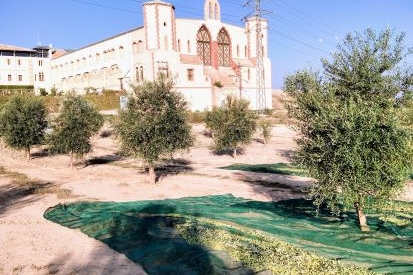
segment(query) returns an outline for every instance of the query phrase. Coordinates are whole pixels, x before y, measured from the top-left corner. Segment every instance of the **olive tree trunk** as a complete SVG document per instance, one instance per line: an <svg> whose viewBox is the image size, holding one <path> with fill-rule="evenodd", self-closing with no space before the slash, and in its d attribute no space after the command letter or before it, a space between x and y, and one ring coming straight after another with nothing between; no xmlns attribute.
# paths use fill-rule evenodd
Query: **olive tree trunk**
<svg viewBox="0 0 413 275"><path fill-rule="evenodd" d="M360 227L362 231L369 231L369 228L367 224L367 220L365 214L364 215L363 210L360 206L359 202L355 202L354 205L356 212L358 216L359 222Z"/></svg>
<svg viewBox="0 0 413 275"><path fill-rule="evenodd" d="M27 147L25 151L26 155L26 159L28 163L30 160L30 147L29 147L28 148Z"/></svg>
<svg viewBox="0 0 413 275"><path fill-rule="evenodd" d="M156 177L154 169L154 166L150 166L149 169L149 183L151 184L155 184L156 182Z"/></svg>
<svg viewBox="0 0 413 275"><path fill-rule="evenodd" d="M73 169L73 159L74 157L73 154L74 156L73 152L70 152L70 168Z"/></svg>

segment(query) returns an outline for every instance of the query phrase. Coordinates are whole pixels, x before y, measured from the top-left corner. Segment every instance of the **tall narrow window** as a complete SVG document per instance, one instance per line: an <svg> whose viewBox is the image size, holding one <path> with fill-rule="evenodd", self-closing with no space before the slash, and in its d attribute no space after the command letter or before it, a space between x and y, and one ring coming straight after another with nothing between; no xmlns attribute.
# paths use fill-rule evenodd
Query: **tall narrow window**
<svg viewBox="0 0 413 275"><path fill-rule="evenodd" d="M44 80L44 74L45 73L41 72L39 74L39 81L43 82Z"/></svg>
<svg viewBox="0 0 413 275"><path fill-rule="evenodd" d="M221 66L229 66L230 60L230 41L228 33L223 29L221 29L218 35L218 64Z"/></svg>
<svg viewBox="0 0 413 275"><path fill-rule="evenodd" d="M138 82L142 82L144 80L143 77L143 66L138 66L140 67L136 67L136 81Z"/></svg>
<svg viewBox="0 0 413 275"><path fill-rule="evenodd" d="M191 51L190 46L190 42L188 39L187 44L187 52L190 53Z"/></svg>
<svg viewBox="0 0 413 275"><path fill-rule="evenodd" d="M133 42L132 46L133 50L133 53L136 54L138 53L138 46L136 42Z"/></svg>
<svg viewBox="0 0 413 275"><path fill-rule="evenodd" d="M187 69L187 77L188 81L193 81L194 79L194 71L191 67L191 69Z"/></svg>
<svg viewBox="0 0 413 275"><path fill-rule="evenodd" d="M43 61L41 60L39 60L38 63L39 66L42 66L43 65Z"/></svg>
<svg viewBox="0 0 413 275"><path fill-rule="evenodd" d="M239 45L237 45L236 49L237 53L237 57L239 57Z"/></svg>
<svg viewBox="0 0 413 275"><path fill-rule="evenodd" d="M209 32L204 25L199 30L197 36L197 54L200 59L204 65L210 65L211 63L211 53L210 36Z"/></svg>
<svg viewBox="0 0 413 275"><path fill-rule="evenodd" d="M166 34L164 37L164 49L167 50L169 49L168 44L169 44L168 37Z"/></svg>
<svg viewBox="0 0 413 275"><path fill-rule="evenodd" d="M18 75L18 81L21 82L23 80L22 75Z"/></svg>
<svg viewBox="0 0 413 275"><path fill-rule="evenodd" d="M17 61L19 67L21 64L21 60L19 59Z"/></svg>
<svg viewBox="0 0 413 275"><path fill-rule="evenodd" d="M9 59L7 59L7 65L11 65L11 60Z"/></svg>
<svg viewBox="0 0 413 275"><path fill-rule="evenodd" d="M8 81L11 82L12 80L12 75L9 74L8 77Z"/></svg>
<svg viewBox="0 0 413 275"><path fill-rule="evenodd" d="M248 55L247 46L245 46L244 49L244 56L247 57Z"/></svg>
<svg viewBox="0 0 413 275"><path fill-rule="evenodd" d="M142 82L144 79L143 66L140 66L140 78Z"/></svg>
<svg viewBox="0 0 413 275"><path fill-rule="evenodd" d="M208 18L211 19L212 19L212 5L213 4L209 3L208 14Z"/></svg>
<svg viewBox="0 0 413 275"><path fill-rule="evenodd" d="M178 52L182 51L181 50L181 43L180 39L178 39L177 44Z"/></svg>
<svg viewBox="0 0 413 275"><path fill-rule="evenodd" d="M218 16L219 10L218 12L218 7L217 3L215 3L214 8L214 19L217 20L219 19L219 14Z"/></svg>

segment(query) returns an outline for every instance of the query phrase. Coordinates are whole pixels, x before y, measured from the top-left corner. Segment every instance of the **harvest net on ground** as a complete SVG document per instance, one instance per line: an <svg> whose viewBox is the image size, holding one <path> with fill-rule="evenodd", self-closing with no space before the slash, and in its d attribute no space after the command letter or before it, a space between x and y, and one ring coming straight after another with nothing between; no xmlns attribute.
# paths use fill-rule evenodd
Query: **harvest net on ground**
<svg viewBox="0 0 413 275"><path fill-rule="evenodd" d="M382 221L374 216L369 218L370 232L360 232L355 213L346 213L339 217L332 217L322 210L317 216L311 201L300 199L275 202L262 202L233 197L232 195L220 195L188 198L117 203L109 202L82 202L65 205L60 204L47 210L44 215L47 219L73 229L79 229L89 236L101 241L143 267L148 274L257 274L263 271L275 274L369 274L373 272L393 274L413 274L413 231L412 222L401 226ZM402 203L410 209L412 204Z"/></svg>

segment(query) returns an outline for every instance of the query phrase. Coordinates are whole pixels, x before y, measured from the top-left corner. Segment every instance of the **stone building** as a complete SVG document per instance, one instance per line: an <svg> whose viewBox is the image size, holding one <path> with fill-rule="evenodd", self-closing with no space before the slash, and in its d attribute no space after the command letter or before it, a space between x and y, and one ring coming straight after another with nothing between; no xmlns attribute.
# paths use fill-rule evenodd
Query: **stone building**
<svg viewBox="0 0 413 275"><path fill-rule="evenodd" d="M204 19L176 18L174 5L161 1L151 1L143 4L143 26L120 34L65 54L54 51L50 61L50 79L49 88L54 87L62 91L74 90L81 94L88 90L119 89L131 90L131 85L136 85L145 80L152 80L160 73L166 73L176 78L176 89L185 96L192 110L204 110L223 103L227 94L234 94L250 101L251 108L257 109L256 84L256 18L252 17L246 20L245 28L221 22L221 8L218 0L206 0L204 4ZM267 22L262 19L262 24L265 82L266 108L271 108L271 63L268 57Z"/></svg>

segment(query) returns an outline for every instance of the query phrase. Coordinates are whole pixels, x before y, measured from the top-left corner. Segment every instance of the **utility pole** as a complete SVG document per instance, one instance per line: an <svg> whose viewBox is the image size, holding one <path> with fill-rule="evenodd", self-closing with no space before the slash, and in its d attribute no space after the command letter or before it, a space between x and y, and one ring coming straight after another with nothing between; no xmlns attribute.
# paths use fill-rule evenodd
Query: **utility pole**
<svg viewBox="0 0 413 275"><path fill-rule="evenodd" d="M257 108L259 113L262 115L266 106L265 89L264 63L263 60L263 46L262 23L262 17L261 0L254 0L255 2L254 19L255 17L256 51L256 86ZM245 5L251 5L252 0L248 0Z"/></svg>

